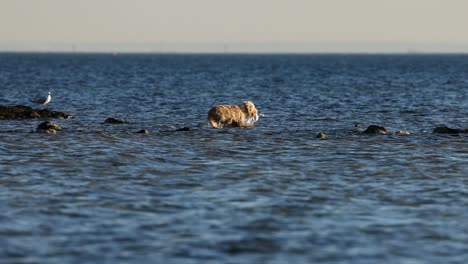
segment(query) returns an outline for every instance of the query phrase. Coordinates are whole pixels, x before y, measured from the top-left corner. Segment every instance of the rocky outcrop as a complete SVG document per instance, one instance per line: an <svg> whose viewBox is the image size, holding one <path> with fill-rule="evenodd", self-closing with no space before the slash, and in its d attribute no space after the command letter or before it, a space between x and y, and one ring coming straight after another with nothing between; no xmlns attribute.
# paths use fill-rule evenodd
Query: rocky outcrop
<svg viewBox="0 0 468 264"><path fill-rule="evenodd" d="M361 133L368 134L387 134L388 132L385 127L381 126L374 125L370 125L366 130Z"/></svg>
<svg viewBox="0 0 468 264"><path fill-rule="evenodd" d="M75 117L67 113L63 112L54 111L49 109L36 109L26 106L18 105L16 106L0 106L0 119L24 119L43 118L47 118L70 119Z"/></svg>
<svg viewBox="0 0 468 264"><path fill-rule="evenodd" d="M57 130L61 130L62 128L56 123L52 121L45 121L38 125L36 131L40 133L51 134L56 134Z"/></svg>
<svg viewBox="0 0 468 264"><path fill-rule="evenodd" d="M443 126L439 127L435 127L432 132L434 133L451 134L468 133L468 129L456 129Z"/></svg>

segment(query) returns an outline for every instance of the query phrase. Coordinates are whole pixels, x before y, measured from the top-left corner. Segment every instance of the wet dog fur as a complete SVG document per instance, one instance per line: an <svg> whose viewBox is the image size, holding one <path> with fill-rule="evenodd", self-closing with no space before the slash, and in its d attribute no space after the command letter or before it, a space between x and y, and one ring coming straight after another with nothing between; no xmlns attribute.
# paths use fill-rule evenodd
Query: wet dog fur
<svg viewBox="0 0 468 264"><path fill-rule="evenodd" d="M252 126L257 121L259 116L258 111L255 106L251 101L246 101L241 104L237 105L219 105L215 106L209 110L208 115L208 120L210 124L213 128L232 127L248 127Z"/></svg>

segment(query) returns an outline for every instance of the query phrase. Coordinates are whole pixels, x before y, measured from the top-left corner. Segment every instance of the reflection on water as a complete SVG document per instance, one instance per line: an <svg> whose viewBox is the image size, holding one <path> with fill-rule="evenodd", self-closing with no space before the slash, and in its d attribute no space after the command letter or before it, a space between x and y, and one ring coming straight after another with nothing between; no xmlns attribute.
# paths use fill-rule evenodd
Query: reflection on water
<svg viewBox="0 0 468 264"><path fill-rule="evenodd" d="M0 260L7 263L121 262L208 263L377 263L464 263L468 259L467 190L468 161L467 135L432 135L431 128L442 124L457 128L466 127L468 72L466 56L418 56L310 55L306 56L136 55L111 56L101 55L0 54L0 84L2 104L27 104L28 95L38 90L51 90L56 95L50 107L75 114L75 120L55 120L65 129L54 135L32 133L41 120L1 120L0 125ZM212 105L222 103L239 103L251 99L265 116L251 129L210 129L205 115ZM355 123L384 125L389 131L408 130L413 135L364 135L353 131ZM103 122L109 116L131 120L130 124L110 125ZM315 135L325 131L329 140L318 140ZM175 132L176 127L190 126L194 130ZM135 134L139 129L148 129L150 134Z"/></svg>

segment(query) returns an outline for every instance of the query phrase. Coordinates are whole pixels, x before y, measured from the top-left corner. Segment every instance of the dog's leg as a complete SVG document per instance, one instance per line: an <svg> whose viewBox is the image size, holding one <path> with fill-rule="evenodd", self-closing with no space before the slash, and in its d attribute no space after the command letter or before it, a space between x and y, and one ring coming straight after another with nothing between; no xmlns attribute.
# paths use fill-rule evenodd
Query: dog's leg
<svg viewBox="0 0 468 264"><path fill-rule="evenodd" d="M211 117L209 117L208 120L210 124L213 128L219 128L220 126L220 124Z"/></svg>

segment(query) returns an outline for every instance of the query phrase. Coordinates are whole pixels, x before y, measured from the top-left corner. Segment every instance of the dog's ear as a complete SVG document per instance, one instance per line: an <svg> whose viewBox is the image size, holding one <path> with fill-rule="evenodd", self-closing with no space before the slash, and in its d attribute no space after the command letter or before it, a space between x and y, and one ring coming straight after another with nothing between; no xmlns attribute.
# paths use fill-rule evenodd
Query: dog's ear
<svg viewBox="0 0 468 264"><path fill-rule="evenodd" d="M250 101L245 101L244 104L246 111L249 117L253 118L254 117L257 115L257 110L254 104Z"/></svg>

